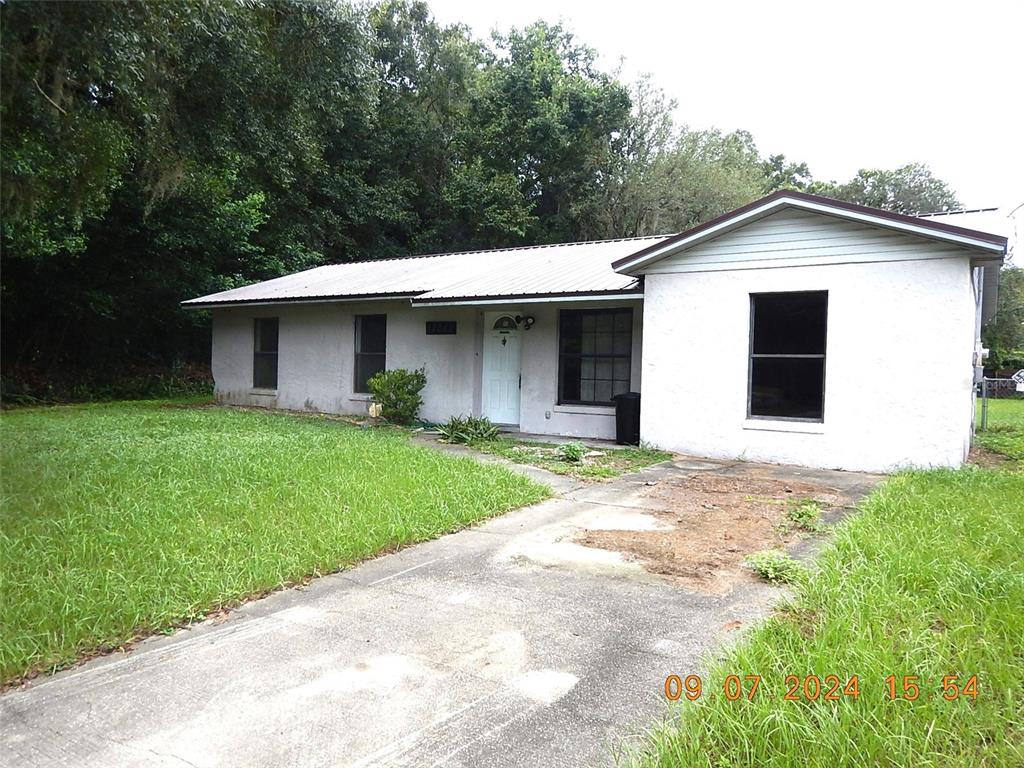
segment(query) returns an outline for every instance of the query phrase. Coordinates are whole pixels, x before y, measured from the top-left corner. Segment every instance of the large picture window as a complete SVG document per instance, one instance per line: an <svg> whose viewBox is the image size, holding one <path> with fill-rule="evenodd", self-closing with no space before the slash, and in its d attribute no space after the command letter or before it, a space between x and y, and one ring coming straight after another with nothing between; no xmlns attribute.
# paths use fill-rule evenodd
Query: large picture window
<svg viewBox="0 0 1024 768"><path fill-rule="evenodd" d="M278 318L256 318L254 322L254 339L253 384L254 388L276 389L278 377L278 356L279 322Z"/></svg>
<svg viewBox="0 0 1024 768"><path fill-rule="evenodd" d="M751 334L749 372L748 416L816 421L823 421L824 407L825 357L827 329L827 291L751 294Z"/></svg>
<svg viewBox="0 0 1024 768"><path fill-rule="evenodd" d="M560 403L604 405L610 404L614 395L630 391L630 381L632 333L632 309L561 310L559 322L559 350L558 399Z"/></svg>
<svg viewBox="0 0 1024 768"><path fill-rule="evenodd" d="M367 382L372 376L385 369L386 355L387 315L356 315L355 320L355 362L354 393L365 393L369 392Z"/></svg>

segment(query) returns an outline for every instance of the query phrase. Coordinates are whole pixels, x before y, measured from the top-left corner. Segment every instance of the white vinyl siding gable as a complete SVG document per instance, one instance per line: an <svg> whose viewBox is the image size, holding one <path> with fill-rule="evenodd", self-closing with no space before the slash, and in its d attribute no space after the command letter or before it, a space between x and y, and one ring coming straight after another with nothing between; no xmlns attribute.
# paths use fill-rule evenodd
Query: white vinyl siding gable
<svg viewBox="0 0 1024 768"><path fill-rule="evenodd" d="M790 209L773 214L676 254L671 255L639 271L645 274L664 274L778 267L901 261L965 257L973 255L969 250L961 247L822 214Z"/></svg>

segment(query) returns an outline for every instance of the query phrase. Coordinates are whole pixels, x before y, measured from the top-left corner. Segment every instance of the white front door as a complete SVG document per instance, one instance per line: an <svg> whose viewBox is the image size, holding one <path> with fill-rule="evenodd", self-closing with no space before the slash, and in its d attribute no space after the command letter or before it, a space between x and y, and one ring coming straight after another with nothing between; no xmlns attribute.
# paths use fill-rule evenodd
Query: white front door
<svg viewBox="0 0 1024 768"><path fill-rule="evenodd" d="M485 326L482 367L482 414L497 424L519 425L520 413L520 375L521 371L520 332L513 315L506 313L485 313Z"/></svg>

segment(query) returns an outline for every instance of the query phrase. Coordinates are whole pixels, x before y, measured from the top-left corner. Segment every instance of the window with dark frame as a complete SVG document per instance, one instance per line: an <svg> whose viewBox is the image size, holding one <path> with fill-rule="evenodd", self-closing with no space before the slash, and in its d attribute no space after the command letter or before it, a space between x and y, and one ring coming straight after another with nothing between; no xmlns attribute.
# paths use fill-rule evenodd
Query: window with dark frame
<svg viewBox="0 0 1024 768"><path fill-rule="evenodd" d="M277 389L278 369L279 318L255 318L254 326L253 388L272 389Z"/></svg>
<svg viewBox="0 0 1024 768"><path fill-rule="evenodd" d="M751 328L748 399L748 416L823 422L828 291L751 294Z"/></svg>
<svg viewBox="0 0 1024 768"><path fill-rule="evenodd" d="M368 393L368 380L378 372L385 370L386 356L387 315L355 315L355 358L354 393Z"/></svg>
<svg viewBox="0 0 1024 768"><path fill-rule="evenodd" d="M558 402L564 404L610 405L614 395L630 391L631 377L632 308L606 309L561 310L559 317L559 347Z"/></svg>

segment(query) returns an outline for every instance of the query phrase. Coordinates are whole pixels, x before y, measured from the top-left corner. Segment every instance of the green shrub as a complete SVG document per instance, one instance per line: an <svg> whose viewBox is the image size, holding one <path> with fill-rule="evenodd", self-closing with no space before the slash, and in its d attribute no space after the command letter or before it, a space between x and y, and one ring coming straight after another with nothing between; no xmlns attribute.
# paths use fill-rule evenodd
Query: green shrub
<svg viewBox="0 0 1024 768"><path fill-rule="evenodd" d="M580 463L588 450L586 446L578 442L571 442L560 445L558 449L559 457L564 461L570 463Z"/></svg>
<svg viewBox="0 0 1024 768"><path fill-rule="evenodd" d="M421 394L427 382L424 368L414 370L398 369L381 371L368 379L368 387L375 400L382 408L382 416L394 424L407 425L415 421L419 409L423 402Z"/></svg>
<svg viewBox="0 0 1024 768"><path fill-rule="evenodd" d="M816 532L821 531L823 527L821 522L822 512L821 506L815 500L803 500L789 507L787 511L787 518L793 525L803 530L810 532Z"/></svg>
<svg viewBox="0 0 1024 768"><path fill-rule="evenodd" d="M794 583L802 580L807 574L807 568L786 553L778 550L766 550L748 555L745 560L748 566L764 580L774 583Z"/></svg>
<svg viewBox="0 0 1024 768"><path fill-rule="evenodd" d="M448 442L467 444L492 440L498 437L499 429L486 417L462 416L452 416L446 423L438 426L438 430L442 438Z"/></svg>

